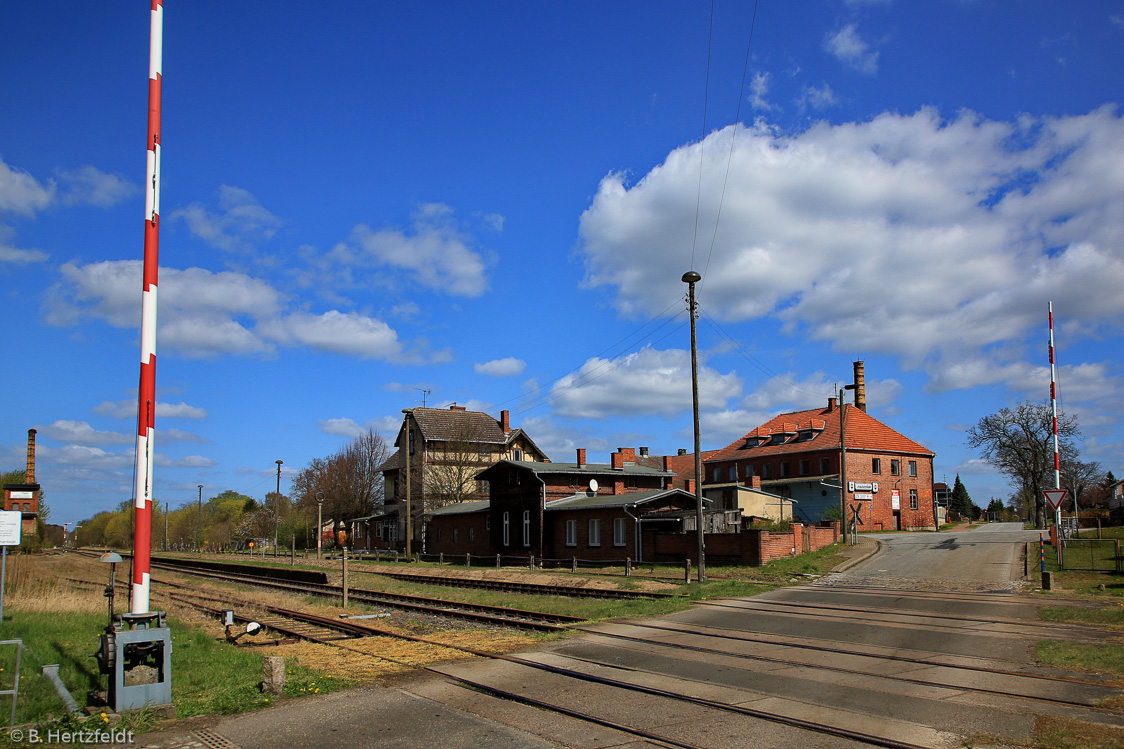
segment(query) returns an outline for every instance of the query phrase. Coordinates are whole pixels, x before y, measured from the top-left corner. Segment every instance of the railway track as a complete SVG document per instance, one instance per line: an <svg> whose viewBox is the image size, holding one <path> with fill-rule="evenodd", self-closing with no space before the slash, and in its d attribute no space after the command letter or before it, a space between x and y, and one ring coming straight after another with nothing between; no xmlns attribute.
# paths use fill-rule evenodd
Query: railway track
<svg viewBox="0 0 1124 749"><path fill-rule="evenodd" d="M840 737L868 745L900 749L929 749L928 745L912 743L814 721L680 693L669 690L514 656L458 646L357 623L333 620L304 612L266 607L267 611L280 616L281 621L235 612L234 621L244 623L255 621L280 634L347 650L416 670L436 674L472 690L598 725L661 745L691 749L706 749L706 745L681 741L671 736L613 720L454 673L440 666L421 666L353 647L351 643L360 637L375 636L402 640L452 650L614 690L649 696L706 709L779 724L804 731ZM174 599L217 617L223 611L199 603L187 597L172 595ZM340 633L327 637L308 631L308 626Z"/></svg>
<svg viewBox="0 0 1124 749"><path fill-rule="evenodd" d="M559 631L566 625L587 621L580 617L510 608L395 594L349 587L348 592L349 601L459 619L490 625L545 632ZM342 599L342 586L291 581L279 581L257 575L192 569L181 565L165 565L153 559L153 567L201 577L244 583L259 587L337 599Z"/></svg>
<svg viewBox="0 0 1124 749"><path fill-rule="evenodd" d="M572 597L614 599L659 599L679 597L679 594L645 591L572 587L519 582L406 573L363 570L363 574L372 574L403 581L447 587L492 590L496 591L538 595L554 595Z"/></svg>

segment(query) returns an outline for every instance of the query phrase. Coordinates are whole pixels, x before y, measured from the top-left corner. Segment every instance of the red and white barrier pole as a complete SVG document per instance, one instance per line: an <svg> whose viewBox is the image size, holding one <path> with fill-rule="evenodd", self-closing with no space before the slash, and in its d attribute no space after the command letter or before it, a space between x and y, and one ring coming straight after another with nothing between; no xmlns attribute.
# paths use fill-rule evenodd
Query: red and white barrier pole
<svg viewBox="0 0 1124 749"><path fill-rule="evenodd" d="M149 103L147 145L147 166L141 331L141 358L136 452L135 517L135 531L131 610L135 614L148 613L150 592L150 560L154 433L156 344L159 219L161 91L163 0L151 0Z"/></svg>
<svg viewBox="0 0 1124 749"><path fill-rule="evenodd" d="M1056 395L1056 373L1052 307L1052 302L1048 302L1049 318L1049 355L1051 378L1051 384L1050 389L1052 409L1052 425L1053 433L1055 489L1060 489L1060 460ZM1060 502L1056 510L1057 523L1060 527Z"/></svg>

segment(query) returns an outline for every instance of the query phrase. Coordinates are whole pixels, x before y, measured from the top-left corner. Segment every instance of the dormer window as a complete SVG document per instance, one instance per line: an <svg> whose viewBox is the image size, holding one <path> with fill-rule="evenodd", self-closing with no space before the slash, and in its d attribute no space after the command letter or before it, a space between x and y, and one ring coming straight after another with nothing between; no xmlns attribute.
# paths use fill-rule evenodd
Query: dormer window
<svg viewBox="0 0 1124 749"><path fill-rule="evenodd" d="M814 436L813 431L809 430L799 431L797 438L797 442L803 442L810 441Z"/></svg>
<svg viewBox="0 0 1124 749"><path fill-rule="evenodd" d="M770 441L769 445L780 445L785 443L787 439L787 435L782 433L780 434L775 434Z"/></svg>

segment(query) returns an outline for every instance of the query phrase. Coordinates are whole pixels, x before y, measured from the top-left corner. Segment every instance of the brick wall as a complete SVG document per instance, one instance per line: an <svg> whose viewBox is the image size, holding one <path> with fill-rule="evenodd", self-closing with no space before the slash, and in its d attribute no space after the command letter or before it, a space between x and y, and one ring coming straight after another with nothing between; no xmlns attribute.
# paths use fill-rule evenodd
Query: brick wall
<svg viewBox="0 0 1124 749"><path fill-rule="evenodd" d="M494 554L489 536L490 532L486 527L488 513L483 512L438 516L431 518L427 532L427 554L463 555L467 553L476 556L481 556Z"/></svg>
<svg viewBox="0 0 1124 749"><path fill-rule="evenodd" d="M873 500L861 500L862 504L860 531L891 530L898 528L902 530L935 530L933 491L933 472L932 459L927 457L865 451L847 451L847 480L862 483L878 482L879 488ZM892 507L892 492L896 488L900 493L900 511L894 511ZM910 489L918 490L918 509L910 509ZM917 461L917 476L909 476L909 461ZM891 467L893 459L900 461L899 475L893 475ZM853 494L848 493L848 504L854 504L860 501L855 499ZM875 458L880 462L879 473L873 471Z"/></svg>
<svg viewBox="0 0 1124 749"><path fill-rule="evenodd" d="M828 522L815 526L807 526L794 523L792 533L773 533L761 530L750 530L734 534L706 534L704 541L708 564L721 565L742 565L759 566L776 559L809 552L821 549L837 541L839 537L839 527L837 522ZM687 557L697 564L697 537L692 533L656 533L644 536L644 557L645 561L668 562L678 562Z"/></svg>

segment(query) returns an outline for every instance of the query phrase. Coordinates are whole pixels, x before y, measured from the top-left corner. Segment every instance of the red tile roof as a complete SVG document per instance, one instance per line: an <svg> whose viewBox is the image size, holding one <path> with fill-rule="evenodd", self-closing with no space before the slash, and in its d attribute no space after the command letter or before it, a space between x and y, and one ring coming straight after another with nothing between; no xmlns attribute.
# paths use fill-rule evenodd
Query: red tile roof
<svg viewBox="0 0 1124 749"><path fill-rule="evenodd" d="M834 449L838 449L840 442L840 407L816 409L779 415L706 458L707 463L759 457ZM931 451L855 407L849 404L846 408L846 445L848 450L864 450L933 456ZM792 439L781 445L769 444L767 440L774 433L794 433L813 430L813 439L802 441ZM746 447L746 441L751 437L765 437L767 442L757 447Z"/></svg>

